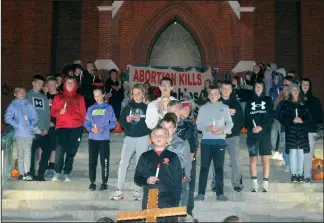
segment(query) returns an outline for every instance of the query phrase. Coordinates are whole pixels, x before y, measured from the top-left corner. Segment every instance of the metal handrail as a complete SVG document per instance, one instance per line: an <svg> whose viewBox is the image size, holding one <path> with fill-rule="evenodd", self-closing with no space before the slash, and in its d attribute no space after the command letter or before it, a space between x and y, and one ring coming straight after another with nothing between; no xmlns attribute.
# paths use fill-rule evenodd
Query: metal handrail
<svg viewBox="0 0 324 223"><path fill-rule="evenodd" d="M1 180L2 188L4 188L4 184L5 180L11 178L11 171L14 166L13 153L13 145L14 131L13 126L9 125L4 128L1 134L1 165L2 163L1 169L2 175Z"/></svg>

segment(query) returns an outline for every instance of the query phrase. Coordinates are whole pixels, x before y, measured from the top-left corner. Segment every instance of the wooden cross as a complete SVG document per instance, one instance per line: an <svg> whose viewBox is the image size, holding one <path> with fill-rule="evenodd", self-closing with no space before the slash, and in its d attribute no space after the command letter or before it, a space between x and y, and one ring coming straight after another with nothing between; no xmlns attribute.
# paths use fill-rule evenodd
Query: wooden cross
<svg viewBox="0 0 324 223"><path fill-rule="evenodd" d="M116 220L118 221L127 220L136 220L145 219L147 223L148 222L156 222L157 218L160 217L167 217L174 216L187 215L187 207L164 208L160 209L158 207L158 189L150 189L149 191L148 202L148 206L146 210L138 211L123 212L119 212L118 211Z"/></svg>

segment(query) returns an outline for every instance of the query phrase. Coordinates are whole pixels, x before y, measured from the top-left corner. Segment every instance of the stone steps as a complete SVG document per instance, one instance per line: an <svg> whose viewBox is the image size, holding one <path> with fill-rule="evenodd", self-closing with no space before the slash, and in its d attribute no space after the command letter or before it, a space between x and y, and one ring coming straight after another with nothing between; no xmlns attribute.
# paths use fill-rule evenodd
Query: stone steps
<svg viewBox="0 0 324 223"><path fill-rule="evenodd" d="M40 222L95 221L102 217L109 217L115 220L118 211L141 210L141 202L132 200L132 193L135 188L133 181L135 166L135 155L131 161L126 179L124 191L125 197L124 201L111 201L111 196L117 185L117 175L124 134L112 134L110 163L109 190L104 192L96 191L92 192L88 191L89 184L88 173L88 156L87 133L82 138L78 152L75 158L75 166L71 174L72 182L38 182L34 181L30 182L10 180L5 183L5 189L2 194L2 221L8 222L25 221ZM323 182L314 182L310 184L299 183L291 184L289 173L284 172L280 165L280 161L271 160L271 173L268 193L250 193L251 183L248 163L249 159L245 143L247 136L241 136L241 167L244 185L244 191L240 193L234 192L231 183L231 171L228 152L226 158L224 166L224 193L230 200L226 202L216 201L215 193L211 192L210 185L212 178L212 167L210 170L206 192L206 199L195 203L194 216L201 222L211 222L220 221L230 215L238 215L246 222L252 221L261 222L297 222L301 221L314 222L323 222ZM262 185L262 164L259 159L258 168L260 190ZM97 189L101 182L101 174L100 163L98 160L97 177ZM197 165L196 193L198 188L200 160L198 152Z"/></svg>

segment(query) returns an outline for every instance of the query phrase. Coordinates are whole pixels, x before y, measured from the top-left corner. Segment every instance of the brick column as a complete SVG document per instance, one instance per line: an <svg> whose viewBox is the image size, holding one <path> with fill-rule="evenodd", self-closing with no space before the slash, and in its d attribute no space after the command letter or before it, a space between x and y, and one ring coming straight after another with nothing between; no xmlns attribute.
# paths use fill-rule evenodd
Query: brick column
<svg viewBox="0 0 324 223"><path fill-rule="evenodd" d="M243 40L241 44L241 58L244 60L250 60L248 61L254 60L254 20L255 18L254 13L255 7L253 6L253 2L249 2L245 4L244 4L244 0L240 8L241 29L242 40Z"/></svg>
<svg viewBox="0 0 324 223"><path fill-rule="evenodd" d="M111 59L112 55L112 9L113 9L112 5L100 5L99 7L98 5L99 18L99 22L98 20L99 25L99 29L98 36L99 36L98 43L98 59Z"/></svg>

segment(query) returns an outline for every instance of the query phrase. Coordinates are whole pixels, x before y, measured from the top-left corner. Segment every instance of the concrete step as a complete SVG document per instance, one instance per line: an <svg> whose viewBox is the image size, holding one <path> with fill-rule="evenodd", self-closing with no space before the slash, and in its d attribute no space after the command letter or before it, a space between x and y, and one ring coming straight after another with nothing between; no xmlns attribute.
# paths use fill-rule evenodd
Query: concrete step
<svg viewBox="0 0 324 223"><path fill-rule="evenodd" d="M73 182L55 182L47 181L49 182L27 181L8 181L5 186L6 190L46 190L50 191L55 190L69 191L78 190L87 191L90 183L88 179L82 178L73 178ZM293 184L291 183L269 182L269 193L284 192L319 192L317 193L323 192L323 185L321 182L308 184L301 183L297 183ZM135 184L130 179L125 182L124 191L131 191L136 188ZM109 191L113 191L117 189L117 178L111 179L110 177L109 182ZM232 192L233 190L232 185L230 180L226 179L224 182L224 188L225 192ZM251 181L245 181L244 184L244 190L247 191L251 188ZM211 180L209 180L207 186L207 191L210 191L210 186ZM97 180L97 187L99 187L101 183L100 180ZM196 181L196 193L198 189L198 181ZM262 182L260 180L260 186L262 186Z"/></svg>
<svg viewBox="0 0 324 223"><path fill-rule="evenodd" d="M3 210L74 210L110 210L125 211L138 210L141 206L141 201L132 201L127 199L122 201L104 200L84 201L80 202L77 200L50 200L52 201L44 200L11 200L3 199L2 204ZM306 204L305 203L287 202L282 203L274 202L259 202L251 203L247 206L245 202L239 201L219 202L215 200L208 200L201 202L195 202L195 212L206 211L220 211L235 210L241 212L250 212L252 209L256 214L260 214L266 210L269 212L282 211L280 210L294 211L298 212L302 210L305 212L315 213L319 213L323 211L323 203L319 201L311 201Z"/></svg>
<svg viewBox="0 0 324 223"><path fill-rule="evenodd" d="M103 191L105 192L95 191L91 192L86 190L79 190L77 189L73 191L53 190L49 191L47 190L8 190L4 191L2 195L2 199L23 200L89 200L109 200L111 197L112 191ZM260 192L259 193L245 192L237 193L233 192L229 192L225 194L228 196L230 200L235 201L242 201L265 202L315 202L323 202L323 193L319 192L308 193L300 192L289 193L289 192L264 193ZM215 193L211 192L206 192L206 200L215 200ZM125 191L125 200L132 200L132 192L128 191Z"/></svg>
<svg viewBox="0 0 324 223"><path fill-rule="evenodd" d="M96 210L78 211L74 210L46 211L24 211L26 210L9 211L7 210L2 213L2 221L7 222L25 221L59 222L74 221L93 222L97 220L102 217L109 217L114 220L115 220L117 214L117 210ZM226 217L232 215L237 215L245 221L243 222L323 222L323 217L322 213L312 213L311 215L307 212L300 211L298 212L292 212L284 209L283 211L269 212L266 214L255 214L253 211L249 212L239 212L230 210L226 211L203 211L197 212L194 216L201 222L218 222L222 221Z"/></svg>

